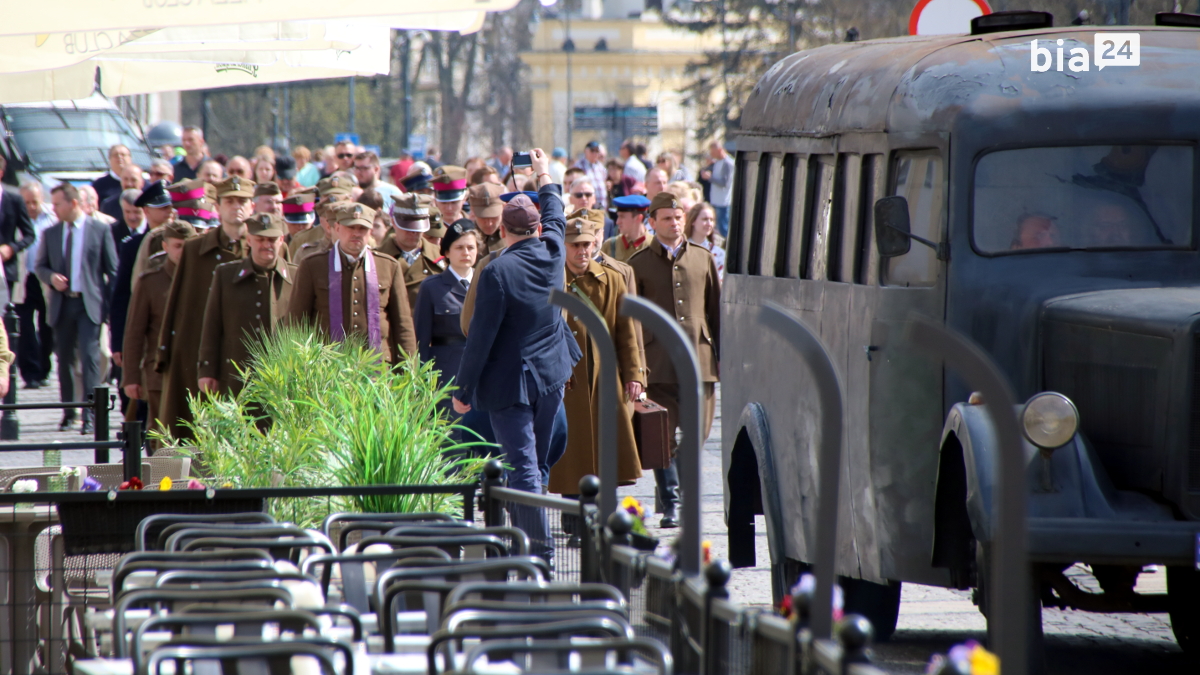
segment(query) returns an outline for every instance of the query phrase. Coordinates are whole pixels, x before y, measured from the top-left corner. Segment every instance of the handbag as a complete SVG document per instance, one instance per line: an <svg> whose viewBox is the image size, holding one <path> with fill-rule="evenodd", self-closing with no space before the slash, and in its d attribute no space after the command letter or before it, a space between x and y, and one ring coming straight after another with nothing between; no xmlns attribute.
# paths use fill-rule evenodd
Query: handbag
<svg viewBox="0 0 1200 675"><path fill-rule="evenodd" d="M667 409L651 400L634 401L633 429L641 465L644 470L663 469L668 468L671 462L670 439L673 430L670 428Z"/></svg>

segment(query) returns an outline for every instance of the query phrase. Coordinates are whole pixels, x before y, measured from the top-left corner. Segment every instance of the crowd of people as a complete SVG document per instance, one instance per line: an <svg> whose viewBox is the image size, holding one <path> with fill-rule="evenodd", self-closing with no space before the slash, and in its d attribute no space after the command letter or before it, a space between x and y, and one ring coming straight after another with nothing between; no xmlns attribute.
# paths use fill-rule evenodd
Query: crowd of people
<svg viewBox="0 0 1200 675"><path fill-rule="evenodd" d="M678 425L679 388L666 350L617 309L626 292L647 297L678 321L698 354L705 386L705 429L712 427L719 349L719 299L733 162L715 142L696 182L669 151L648 163L644 147L628 141L611 160L602 145L592 141L569 167L565 151L532 150L522 167L507 148L458 166L404 157L384 171L378 155L341 142L317 159L303 146L287 157L262 146L250 157L210 157L201 129L186 128L180 156L137 167L124 145L109 149L110 170L89 185L25 183L0 195L0 259L21 322L16 364L27 389L46 386L54 354L62 401L77 400L102 381L119 381L127 415L187 439L190 397L203 392L236 394L241 386L238 369L248 366L247 336L262 335L281 322L309 322L334 342L354 333L396 366L413 357L433 362L441 382L456 387L444 410L464 428L501 448L511 488L575 496L581 476L598 473L599 357L583 323L546 303L550 289L563 289L590 302L604 319L617 349L619 382L619 482L629 485L642 474L633 427L633 403L648 397L667 409L671 429ZM655 472L660 527L677 526L678 479L673 466ZM512 514L551 559L546 523L539 509ZM59 430L75 429L74 410L67 410ZM90 435L93 421L85 408L79 431Z"/></svg>

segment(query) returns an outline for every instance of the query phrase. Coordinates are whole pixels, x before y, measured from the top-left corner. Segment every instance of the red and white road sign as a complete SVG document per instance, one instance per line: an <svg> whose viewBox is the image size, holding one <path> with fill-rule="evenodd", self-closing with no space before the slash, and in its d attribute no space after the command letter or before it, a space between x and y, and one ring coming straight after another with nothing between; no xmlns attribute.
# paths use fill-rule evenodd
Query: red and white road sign
<svg viewBox="0 0 1200 675"><path fill-rule="evenodd" d="M993 12L986 0L919 0L910 16L909 25L909 35L918 35L969 34L971 20Z"/></svg>

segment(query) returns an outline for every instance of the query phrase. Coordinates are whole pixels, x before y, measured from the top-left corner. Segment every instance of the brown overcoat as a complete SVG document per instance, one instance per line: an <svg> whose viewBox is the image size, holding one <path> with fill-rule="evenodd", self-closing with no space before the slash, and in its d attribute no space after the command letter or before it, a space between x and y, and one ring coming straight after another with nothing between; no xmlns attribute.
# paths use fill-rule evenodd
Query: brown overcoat
<svg viewBox="0 0 1200 675"><path fill-rule="evenodd" d="M376 267L380 299L380 327L382 344L389 362L397 363L410 354L416 353L416 339L404 281L402 265L395 258L371 249ZM310 256L301 262L296 271L294 286L286 315L288 321L298 322L306 320L328 331L330 322L329 309L329 259L328 254ZM363 280L365 273L363 260L351 260L341 253L343 257L342 288L343 326L346 333L357 332L365 336L368 329L365 307L366 297Z"/></svg>
<svg viewBox="0 0 1200 675"><path fill-rule="evenodd" d="M410 308L415 307L420 285L427 278L438 275L445 270L445 264L438 247L422 237L422 248L421 253L412 265L405 264L404 276ZM376 248L380 252L390 256L402 263L406 263L394 238L394 232L389 231L383 242Z"/></svg>
<svg viewBox="0 0 1200 675"><path fill-rule="evenodd" d="M292 259L295 259L300 247L307 243L324 241L326 235L324 226L318 224L295 234L288 243L288 249Z"/></svg>
<svg viewBox="0 0 1200 675"><path fill-rule="evenodd" d="M678 320L681 328L691 340L699 362L703 382L719 381L720 283L712 256L704 247L685 241L675 260L669 258L666 250L657 239L653 239L649 246L631 257L628 262L636 276L638 295L650 300ZM647 367L649 371L649 384L677 384L676 374L667 351L651 332L644 335Z"/></svg>
<svg viewBox="0 0 1200 675"><path fill-rule="evenodd" d="M131 278L131 289L140 277L142 273L151 269L161 263L162 257L154 257L163 251L162 244L164 237L164 231L161 226L148 232L142 239L137 252Z"/></svg>
<svg viewBox="0 0 1200 675"><path fill-rule="evenodd" d="M245 250L241 241L231 241L221 227L216 227L185 243L165 308L157 362L157 371L165 373L162 402L162 418L177 439L190 437L183 423L192 419L187 397L198 392L198 375L197 364L203 316L215 269L219 264L242 259Z"/></svg>
<svg viewBox="0 0 1200 675"><path fill-rule="evenodd" d="M248 256L242 260L223 264L216 268L207 300L198 357L198 377L218 379L220 393L236 395L243 386L237 367L245 368L250 356L246 341L271 330L285 314L292 292L296 267L280 259L272 269L260 273Z"/></svg>
<svg viewBox="0 0 1200 675"><path fill-rule="evenodd" d="M613 270L591 260L586 273L575 277L567 270L568 293L585 296L603 316L616 350L618 363L617 432L618 484L623 485L633 484L642 474L631 418L625 411L624 384L634 381L646 384L638 350L633 319L618 314L620 298L626 293L625 280ZM564 455L551 469L549 491L560 494L579 494L579 480L586 475L599 475L598 427L599 423L599 354L583 323L568 313L567 322L584 355L575 365L573 373L573 386L565 391L564 401L568 422L568 444Z"/></svg>
<svg viewBox="0 0 1200 675"><path fill-rule="evenodd" d="M161 374L155 370L155 357L166 304L176 266L168 260L155 269L143 273L135 282L127 316L122 351L125 365L122 370L122 387L133 384L141 385L149 398L149 392L161 392L163 379ZM149 399L156 410L159 402ZM161 254L161 258L166 258L166 254Z"/></svg>

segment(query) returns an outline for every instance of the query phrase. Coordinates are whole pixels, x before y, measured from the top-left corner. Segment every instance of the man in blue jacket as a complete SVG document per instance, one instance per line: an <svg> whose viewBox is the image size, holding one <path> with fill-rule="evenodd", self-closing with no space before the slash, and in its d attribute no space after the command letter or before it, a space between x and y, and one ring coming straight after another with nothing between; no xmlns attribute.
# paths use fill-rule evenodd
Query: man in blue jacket
<svg viewBox="0 0 1200 675"><path fill-rule="evenodd" d="M549 159L541 148L530 152L538 187L540 215L529 198L519 194L504 206L501 229L507 249L479 274L474 315L470 323L464 356L456 380L458 388L452 405L459 414L470 412L472 399L488 416L509 467L508 487L539 494L543 491L539 462L546 462L554 420L573 368L582 355L559 310L546 300L552 289L562 288L565 262L565 223L560 186L552 184L548 169ZM553 546L544 512L540 508L514 505L511 512L515 525L525 531L531 539L533 553L549 560L553 558Z"/></svg>

